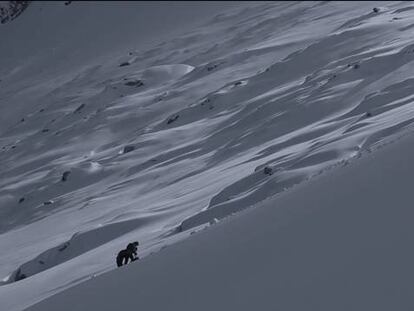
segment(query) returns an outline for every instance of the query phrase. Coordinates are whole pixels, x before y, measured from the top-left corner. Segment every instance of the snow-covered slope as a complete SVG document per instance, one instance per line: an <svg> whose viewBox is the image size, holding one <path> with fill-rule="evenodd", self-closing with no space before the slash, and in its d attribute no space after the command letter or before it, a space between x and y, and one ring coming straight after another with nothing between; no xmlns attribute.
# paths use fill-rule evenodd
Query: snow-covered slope
<svg viewBox="0 0 414 311"><path fill-rule="evenodd" d="M414 306L413 293L414 229L412 222L414 211L412 204L412 177L414 150L414 138L412 130L409 136L364 157L339 170L334 170L315 180L300 185L276 198L222 222L154 255L120 269L95 278L57 295L29 309L33 311L61 310L65 311L131 309L156 310L285 310L289 311L308 310L385 310L411 310Z"/></svg>
<svg viewBox="0 0 414 311"><path fill-rule="evenodd" d="M95 275L115 268L114 257L130 240L139 240L141 257L183 238L196 228L256 204L336 166L344 164L411 125L414 116L413 103L414 51L412 28L414 21L412 6L405 2L351 2L191 3L137 4L51 3L34 2L19 18L0 27L2 47L0 51L0 249L9 250L0 255L0 275L8 284L0 287L0 300L11 310L18 310ZM12 283L23 276L27 279Z"/></svg>

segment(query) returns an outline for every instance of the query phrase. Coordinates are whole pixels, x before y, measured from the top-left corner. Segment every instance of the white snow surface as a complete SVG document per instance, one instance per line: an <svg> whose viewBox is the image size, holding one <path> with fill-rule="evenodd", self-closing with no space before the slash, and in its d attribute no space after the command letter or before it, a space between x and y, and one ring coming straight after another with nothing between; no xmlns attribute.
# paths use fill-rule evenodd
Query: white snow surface
<svg viewBox="0 0 414 311"><path fill-rule="evenodd" d="M138 3L124 2L86 3L43 2L33 2L16 20L0 26L0 265L0 310L19 311L59 292L64 293L34 308L38 310L94 310L140 302L144 310L175 310L240 309L348 309L385 308L401 299L401 310L413 306L405 295L413 288L403 276L399 288L386 296L377 271L386 260L400 269L408 268L405 257L378 256L389 249L413 259L409 246L410 230L404 226L409 220L407 169L411 141L377 153L377 147L402 135L411 127L414 116L414 25L413 6L408 2L308 2ZM140 241L140 261L115 271L115 254L135 239ZM303 183L332 168L344 166L371 150L376 152L323 178ZM190 233L219 222L217 226L152 256L148 255L187 237ZM396 281L403 270L383 270L386 280ZM225 217L253 206L234 221L220 221ZM365 271L367 260L379 257L379 264ZM378 283L364 297L357 289ZM73 295L94 295L103 299L85 298L77 302ZM389 219L391 235L383 227ZM60 179L65 171L70 172L65 182ZM13 283L22 272L27 278ZM346 300L346 290L355 295ZM368 220L375 213L377 223ZM263 174L266 166L273 174ZM66 289L84 281L78 288Z"/></svg>
<svg viewBox="0 0 414 311"><path fill-rule="evenodd" d="M412 174L414 151L414 135L409 136L374 153L369 154L339 170L333 170L310 182L306 182L274 199L258 204L255 208L244 211L155 254L130 265L94 278L31 307L27 311L42 311L57 310L66 311L136 309L141 310L236 310L243 311L258 310L317 311L380 310L413 310L414 268L414 235L412 197Z"/></svg>

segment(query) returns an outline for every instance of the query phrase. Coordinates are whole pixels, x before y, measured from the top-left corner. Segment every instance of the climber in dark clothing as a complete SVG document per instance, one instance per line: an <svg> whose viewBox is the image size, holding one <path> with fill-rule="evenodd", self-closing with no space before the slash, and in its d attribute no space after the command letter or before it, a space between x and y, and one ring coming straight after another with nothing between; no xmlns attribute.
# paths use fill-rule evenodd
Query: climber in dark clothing
<svg viewBox="0 0 414 311"><path fill-rule="evenodd" d="M130 243L128 244L126 249L129 250L134 254L134 255L136 259L137 253L137 247L139 244L139 242L135 241L137 242Z"/></svg>
<svg viewBox="0 0 414 311"><path fill-rule="evenodd" d="M120 251L117 256L116 260L118 268L124 264L127 264L130 259L131 262L136 260L140 258L136 256L137 254L137 246L140 244L137 242L132 242L134 243L129 243L126 249Z"/></svg>

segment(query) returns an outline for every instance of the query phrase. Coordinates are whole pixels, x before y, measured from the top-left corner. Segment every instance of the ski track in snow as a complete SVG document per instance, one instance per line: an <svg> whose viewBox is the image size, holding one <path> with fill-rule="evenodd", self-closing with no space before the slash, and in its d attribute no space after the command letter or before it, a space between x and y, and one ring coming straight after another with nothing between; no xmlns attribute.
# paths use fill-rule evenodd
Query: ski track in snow
<svg viewBox="0 0 414 311"><path fill-rule="evenodd" d="M131 239L141 241L141 256L145 256L187 235L198 227L254 205L326 170L357 157L411 125L414 117L414 49L412 28L414 17L408 3L306 3L246 3L240 8L232 8L186 33L147 49L116 51L69 69L52 67L59 57L36 55L0 69L0 91L2 119L0 145L0 248L9 250L0 256L0 277L14 279L18 267L29 278L0 287L0 300L11 292L17 292L26 306L49 296L89 277L115 268L114 255ZM42 5L33 5L19 18L0 29L1 33L35 17ZM56 8L45 6L41 15L55 14ZM70 171L67 181L60 181L64 171ZM39 64L53 69L37 72ZM75 15L77 3L67 8ZM17 310L20 305L11 303L9 310ZM264 167L270 167L273 174L264 174ZM381 8L377 14L371 10L374 6ZM132 151L124 152L124 146L131 146ZM64 50L57 46L56 56Z"/></svg>

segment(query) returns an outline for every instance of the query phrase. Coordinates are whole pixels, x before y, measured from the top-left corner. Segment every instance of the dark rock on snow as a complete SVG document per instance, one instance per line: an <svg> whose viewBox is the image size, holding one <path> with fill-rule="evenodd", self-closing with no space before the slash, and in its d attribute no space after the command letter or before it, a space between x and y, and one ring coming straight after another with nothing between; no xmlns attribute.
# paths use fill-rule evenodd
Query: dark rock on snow
<svg viewBox="0 0 414 311"><path fill-rule="evenodd" d="M65 171L62 175L61 181L65 182L65 180L66 182L71 172L69 171Z"/></svg>
<svg viewBox="0 0 414 311"><path fill-rule="evenodd" d="M127 86L135 86L137 87L142 86L145 84L140 80L132 80L134 81L129 81L124 84Z"/></svg>
<svg viewBox="0 0 414 311"><path fill-rule="evenodd" d="M177 120L179 117L179 115L175 115L174 117L170 117L167 122L167 124L170 124Z"/></svg>
<svg viewBox="0 0 414 311"><path fill-rule="evenodd" d="M124 154L132 151L135 150L135 146L131 145L126 145L125 147L124 145L123 151L122 153Z"/></svg>
<svg viewBox="0 0 414 311"><path fill-rule="evenodd" d="M81 111L85 106L85 105L83 102L80 106L75 109L73 113L80 113Z"/></svg>
<svg viewBox="0 0 414 311"><path fill-rule="evenodd" d="M268 175L272 175L273 173L273 169L270 167L267 166L263 168L265 169L263 170L264 174Z"/></svg>

